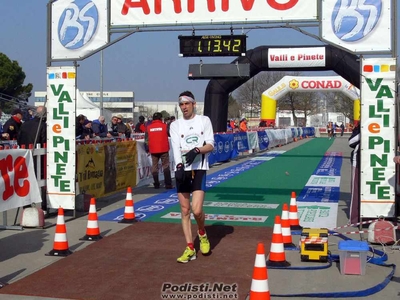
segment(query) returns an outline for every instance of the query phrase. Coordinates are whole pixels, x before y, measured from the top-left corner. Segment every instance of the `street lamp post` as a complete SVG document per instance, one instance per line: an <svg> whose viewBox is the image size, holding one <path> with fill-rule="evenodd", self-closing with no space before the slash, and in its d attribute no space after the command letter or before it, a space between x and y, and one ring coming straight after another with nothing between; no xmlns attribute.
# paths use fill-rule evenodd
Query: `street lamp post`
<svg viewBox="0 0 400 300"><path fill-rule="evenodd" d="M101 50L100 53L100 115L103 116L103 50Z"/></svg>

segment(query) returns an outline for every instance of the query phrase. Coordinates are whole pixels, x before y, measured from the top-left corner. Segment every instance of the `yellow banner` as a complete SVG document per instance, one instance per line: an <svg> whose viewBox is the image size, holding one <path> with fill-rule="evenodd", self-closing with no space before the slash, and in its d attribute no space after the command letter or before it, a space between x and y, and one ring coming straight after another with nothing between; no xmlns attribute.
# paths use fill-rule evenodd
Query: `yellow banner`
<svg viewBox="0 0 400 300"><path fill-rule="evenodd" d="M137 155L136 146L136 141L127 141L123 142L118 142L81 145L77 146L78 159L77 166L77 176L81 193L89 194L95 197L102 197L125 189L129 186L134 187L136 183Z"/></svg>

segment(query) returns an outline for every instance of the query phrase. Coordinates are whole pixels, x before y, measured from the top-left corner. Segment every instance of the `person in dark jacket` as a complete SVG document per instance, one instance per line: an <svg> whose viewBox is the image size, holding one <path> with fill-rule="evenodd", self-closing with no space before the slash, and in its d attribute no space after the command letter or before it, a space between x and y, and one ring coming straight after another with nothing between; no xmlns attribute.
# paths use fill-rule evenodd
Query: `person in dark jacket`
<svg viewBox="0 0 400 300"><path fill-rule="evenodd" d="M123 116L119 114L119 115L115 116L117 117L117 121L118 131L119 132L121 136L125 136L126 138L130 138L131 134L131 132L130 127L123 122Z"/></svg>
<svg viewBox="0 0 400 300"><path fill-rule="evenodd" d="M87 139L85 140L91 139L96 137L96 134L93 132L92 127L92 121L86 119L83 124L82 138Z"/></svg>
<svg viewBox="0 0 400 300"><path fill-rule="evenodd" d="M12 115L10 119L6 121L6 122L3 127L3 133L8 133L9 137L9 140L16 140L18 136L18 134L22 124L22 121L23 113L21 109L17 108L12 111Z"/></svg>
<svg viewBox="0 0 400 300"><path fill-rule="evenodd" d="M22 124L17 137L17 142L20 147L24 145L27 150L31 144L33 148L37 147L35 145L39 144L42 146L47 143L46 114L47 112L46 107L42 106L37 107L37 108L33 118L28 120Z"/></svg>
<svg viewBox="0 0 400 300"><path fill-rule="evenodd" d="M45 106L38 106L32 118L23 123L18 134L17 142L20 147L24 146L28 150L31 144L33 149L40 144L42 148L47 142L47 125L46 123L47 111ZM45 171L46 165L44 156L41 156L41 165L40 163L41 171L41 179L45 179ZM42 210L47 211L47 202L46 198L42 196L42 201L41 206ZM36 176L38 176L37 172L38 168L37 161L35 158L33 162L34 167ZM46 195L46 187L42 187L42 195ZM32 205L23 206L24 209L29 207Z"/></svg>
<svg viewBox="0 0 400 300"><path fill-rule="evenodd" d="M105 122L105 118L104 116L100 116L97 120L93 120L92 123L92 127L93 133L97 136L101 138L110 138L113 136L108 132L107 125Z"/></svg>
<svg viewBox="0 0 400 300"><path fill-rule="evenodd" d="M87 117L81 114L76 117L76 124L75 131L76 131L75 135L77 139L83 139L83 124Z"/></svg>
<svg viewBox="0 0 400 300"><path fill-rule="evenodd" d="M159 176L159 170L158 165L160 159L161 161L164 175L165 187L167 189L173 189L172 183L170 167L169 155L169 151L170 147L169 144L167 128L167 124L162 122L162 113L156 112L153 116L153 120L151 124L146 127L145 138L145 144L146 152L151 154L152 162L152 172L154 183L154 188L157 189L160 187Z"/></svg>
<svg viewBox="0 0 400 300"><path fill-rule="evenodd" d="M119 137L121 135L118 130L118 120L117 116L113 116L111 120L111 123L109 131L110 135L115 138Z"/></svg>
<svg viewBox="0 0 400 300"><path fill-rule="evenodd" d="M144 116L139 116L139 121L135 126L135 133L145 133L145 131L146 131L144 122L145 120Z"/></svg>

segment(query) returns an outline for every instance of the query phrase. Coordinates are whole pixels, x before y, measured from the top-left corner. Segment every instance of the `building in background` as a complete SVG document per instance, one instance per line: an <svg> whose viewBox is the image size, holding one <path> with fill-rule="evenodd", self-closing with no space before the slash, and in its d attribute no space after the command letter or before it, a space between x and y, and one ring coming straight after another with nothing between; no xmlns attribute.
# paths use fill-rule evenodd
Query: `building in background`
<svg viewBox="0 0 400 300"><path fill-rule="evenodd" d="M105 92L103 94L103 108L111 111L115 115L120 114L124 117L124 121L132 119L137 123L139 115L143 115L146 119L154 114L154 112L160 112L164 110L172 116L173 115L178 118L182 116L181 112L178 105L178 101L162 102L157 100L151 101L135 101L135 96L134 92L120 91ZM88 91L80 91L81 93L87 96L90 100L98 105L100 104L100 92ZM34 98L35 106L43 105L45 101L46 92L42 91L38 91L34 93ZM204 102L197 102L197 113L202 115L204 110ZM111 120L107 120L108 123Z"/></svg>

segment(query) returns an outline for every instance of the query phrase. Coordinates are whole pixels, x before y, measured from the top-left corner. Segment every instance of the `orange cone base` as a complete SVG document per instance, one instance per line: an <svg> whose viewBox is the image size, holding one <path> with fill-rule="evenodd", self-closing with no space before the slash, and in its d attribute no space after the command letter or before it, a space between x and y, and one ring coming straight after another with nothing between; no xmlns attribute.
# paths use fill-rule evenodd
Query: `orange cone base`
<svg viewBox="0 0 400 300"><path fill-rule="evenodd" d="M140 221L135 218L133 219L125 219L125 218L121 220L117 223L128 223L126 224L131 223L135 223Z"/></svg>
<svg viewBox="0 0 400 300"><path fill-rule="evenodd" d="M302 226L298 225L290 225L290 229L293 230L301 230L304 228Z"/></svg>
<svg viewBox="0 0 400 300"><path fill-rule="evenodd" d="M54 249L49 252L50 253L44 254L47 256L60 256L64 257L69 255L73 253L73 252L68 249L66 250L54 250Z"/></svg>
<svg viewBox="0 0 400 300"><path fill-rule="evenodd" d="M287 250L297 250L297 246L296 248L295 244L291 243L284 243L284 249Z"/></svg>
<svg viewBox="0 0 400 300"><path fill-rule="evenodd" d="M80 239L80 240L95 241L99 240L103 238L101 235L85 235L85 236Z"/></svg>
<svg viewBox="0 0 400 300"><path fill-rule="evenodd" d="M283 268L291 266L291 265L288 261L284 260L286 261L275 261L267 260L266 263L267 266L278 268Z"/></svg>

